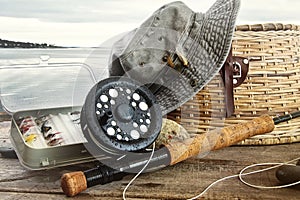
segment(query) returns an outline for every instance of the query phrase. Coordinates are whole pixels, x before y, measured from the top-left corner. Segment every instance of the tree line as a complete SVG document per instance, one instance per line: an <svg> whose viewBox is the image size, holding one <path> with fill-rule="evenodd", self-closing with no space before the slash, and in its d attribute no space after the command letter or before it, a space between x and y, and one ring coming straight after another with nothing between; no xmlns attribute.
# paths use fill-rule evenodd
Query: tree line
<svg viewBox="0 0 300 200"><path fill-rule="evenodd" d="M58 46L52 45L45 43L40 44L38 43L22 42L11 41L9 40L4 40L0 39L0 48L61 48Z"/></svg>

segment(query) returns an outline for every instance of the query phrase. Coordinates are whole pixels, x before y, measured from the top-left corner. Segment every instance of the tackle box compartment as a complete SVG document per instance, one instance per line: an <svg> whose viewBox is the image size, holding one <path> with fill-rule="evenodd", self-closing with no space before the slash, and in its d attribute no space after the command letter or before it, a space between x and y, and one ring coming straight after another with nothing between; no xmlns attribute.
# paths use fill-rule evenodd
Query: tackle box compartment
<svg viewBox="0 0 300 200"><path fill-rule="evenodd" d="M0 72L1 82L0 95L3 108L6 112L12 115L12 119L10 135L10 139L19 159L20 163L25 167L32 170L39 170L92 161L96 159L85 149L86 140L81 130L79 121L81 108L88 92L96 83L96 79L92 70L89 66L83 63L54 63L42 62L37 64L21 64L5 66L0 66ZM47 132L42 130L42 125L47 128L51 127L51 131ZM50 140L51 138L56 140Z"/></svg>
<svg viewBox="0 0 300 200"><path fill-rule="evenodd" d="M94 160L94 159L85 148L84 144L86 141L80 129L80 125L74 123L74 126L69 126L74 122L66 118L70 113L75 112L73 106L68 108L58 108L39 110L21 111L13 114L11 129L10 139L19 159L20 163L27 168L34 170L41 169L48 169L48 168L80 163ZM25 119L32 118L34 122L40 116L46 116L55 117L57 122L55 124L59 137L52 139L58 141L58 144L48 145L51 140L46 140L43 135L40 129L40 126L33 122L35 125L31 127L31 131L24 133L20 127L20 123ZM80 112L80 106L76 109ZM61 137L63 141L59 141ZM30 138L32 136L35 138Z"/></svg>

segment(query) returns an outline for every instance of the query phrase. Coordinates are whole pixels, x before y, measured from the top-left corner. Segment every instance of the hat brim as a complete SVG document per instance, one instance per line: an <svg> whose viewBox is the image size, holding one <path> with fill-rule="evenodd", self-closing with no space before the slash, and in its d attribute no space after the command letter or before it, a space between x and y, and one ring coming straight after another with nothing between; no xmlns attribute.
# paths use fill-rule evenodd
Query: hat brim
<svg viewBox="0 0 300 200"><path fill-rule="evenodd" d="M169 47L163 46L157 47L157 44L152 42L147 44L142 44L144 38L157 37L161 34L167 37L166 33L162 33L160 26L158 29L154 19L159 19L164 16L163 10L168 6L164 6L145 22L141 26L138 30L136 30L128 43L124 51L117 56L118 64L115 61L110 67L110 75L125 75L120 73L120 70L128 76L148 85L157 85L153 91L161 107L163 114L166 114L176 109L190 99L212 80L220 70L223 65L230 50L231 43L234 32L236 20L240 4L240 0L217 0L209 10L205 13L194 13L187 8L183 8L183 13L178 20L187 20L182 18L191 13L192 19L192 23L187 23L187 29L174 36L170 36L175 44L172 51ZM180 53L188 62L188 66L183 68L179 71L161 64L161 58L166 50L170 52L180 51ZM152 63L151 67L147 68L138 67L141 63L140 58L145 55ZM182 3L178 3L174 6L178 13L180 6L184 7ZM166 29L177 29L165 23ZM155 78L151 77L150 70L157 70L151 74L155 74ZM114 73L118 69L119 73ZM150 77L150 81L145 79ZM133 59L135 55L137 59Z"/></svg>

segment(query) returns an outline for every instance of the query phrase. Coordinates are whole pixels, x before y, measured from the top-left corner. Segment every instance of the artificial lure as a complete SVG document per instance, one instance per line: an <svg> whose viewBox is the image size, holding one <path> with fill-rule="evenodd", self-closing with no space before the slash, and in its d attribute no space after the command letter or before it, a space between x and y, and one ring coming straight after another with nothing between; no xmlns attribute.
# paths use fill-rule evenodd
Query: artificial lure
<svg viewBox="0 0 300 200"><path fill-rule="evenodd" d="M41 127L41 132L44 134L48 132L52 129L52 127L48 125L47 124L48 121L47 121L43 122L43 123Z"/></svg>
<svg viewBox="0 0 300 200"><path fill-rule="evenodd" d="M62 143L63 141L63 139L61 138L55 138L51 140L46 144L49 146L56 146Z"/></svg>
<svg viewBox="0 0 300 200"><path fill-rule="evenodd" d="M184 67L188 67L189 63L186 57L181 53L177 51L177 55L179 59L183 65Z"/></svg>
<svg viewBox="0 0 300 200"><path fill-rule="evenodd" d="M30 143L36 140L37 136L36 134L31 134L25 137L25 141L26 143Z"/></svg>
<svg viewBox="0 0 300 200"><path fill-rule="evenodd" d="M30 118L26 118L24 119L23 119L19 126L21 129L23 126L30 125L34 125L33 120Z"/></svg>
<svg viewBox="0 0 300 200"><path fill-rule="evenodd" d="M35 119L36 124L39 126L44 123L51 118L48 116L43 115Z"/></svg>
<svg viewBox="0 0 300 200"><path fill-rule="evenodd" d="M47 132L47 134L44 134L44 138L47 140L49 140L56 136L56 135L62 133L60 132L51 133Z"/></svg>
<svg viewBox="0 0 300 200"><path fill-rule="evenodd" d="M27 126L22 126L24 127L20 128L21 132L23 135L27 133L33 126L34 125L25 125Z"/></svg>
<svg viewBox="0 0 300 200"><path fill-rule="evenodd" d="M34 126L34 121L33 123L32 117L28 116L29 117L25 117L20 120L22 120L19 125L20 130L23 135L27 132L28 132L30 128Z"/></svg>
<svg viewBox="0 0 300 200"><path fill-rule="evenodd" d="M34 124L31 120L31 122L22 123L20 126L20 129L23 129L27 127L31 127L35 125Z"/></svg>

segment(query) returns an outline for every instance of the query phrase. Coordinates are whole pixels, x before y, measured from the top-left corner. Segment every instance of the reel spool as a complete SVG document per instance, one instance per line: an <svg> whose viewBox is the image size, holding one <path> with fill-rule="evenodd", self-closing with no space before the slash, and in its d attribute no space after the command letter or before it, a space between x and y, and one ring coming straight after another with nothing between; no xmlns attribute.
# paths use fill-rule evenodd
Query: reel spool
<svg viewBox="0 0 300 200"><path fill-rule="evenodd" d="M81 126L84 134L88 141L93 143L93 148L97 147L112 154L121 151L140 151L151 145L156 139L160 132L162 124L162 116L160 107L151 91L146 86L142 86L137 82L131 79L123 77L112 77L101 81L92 88L88 94L81 113Z"/></svg>

